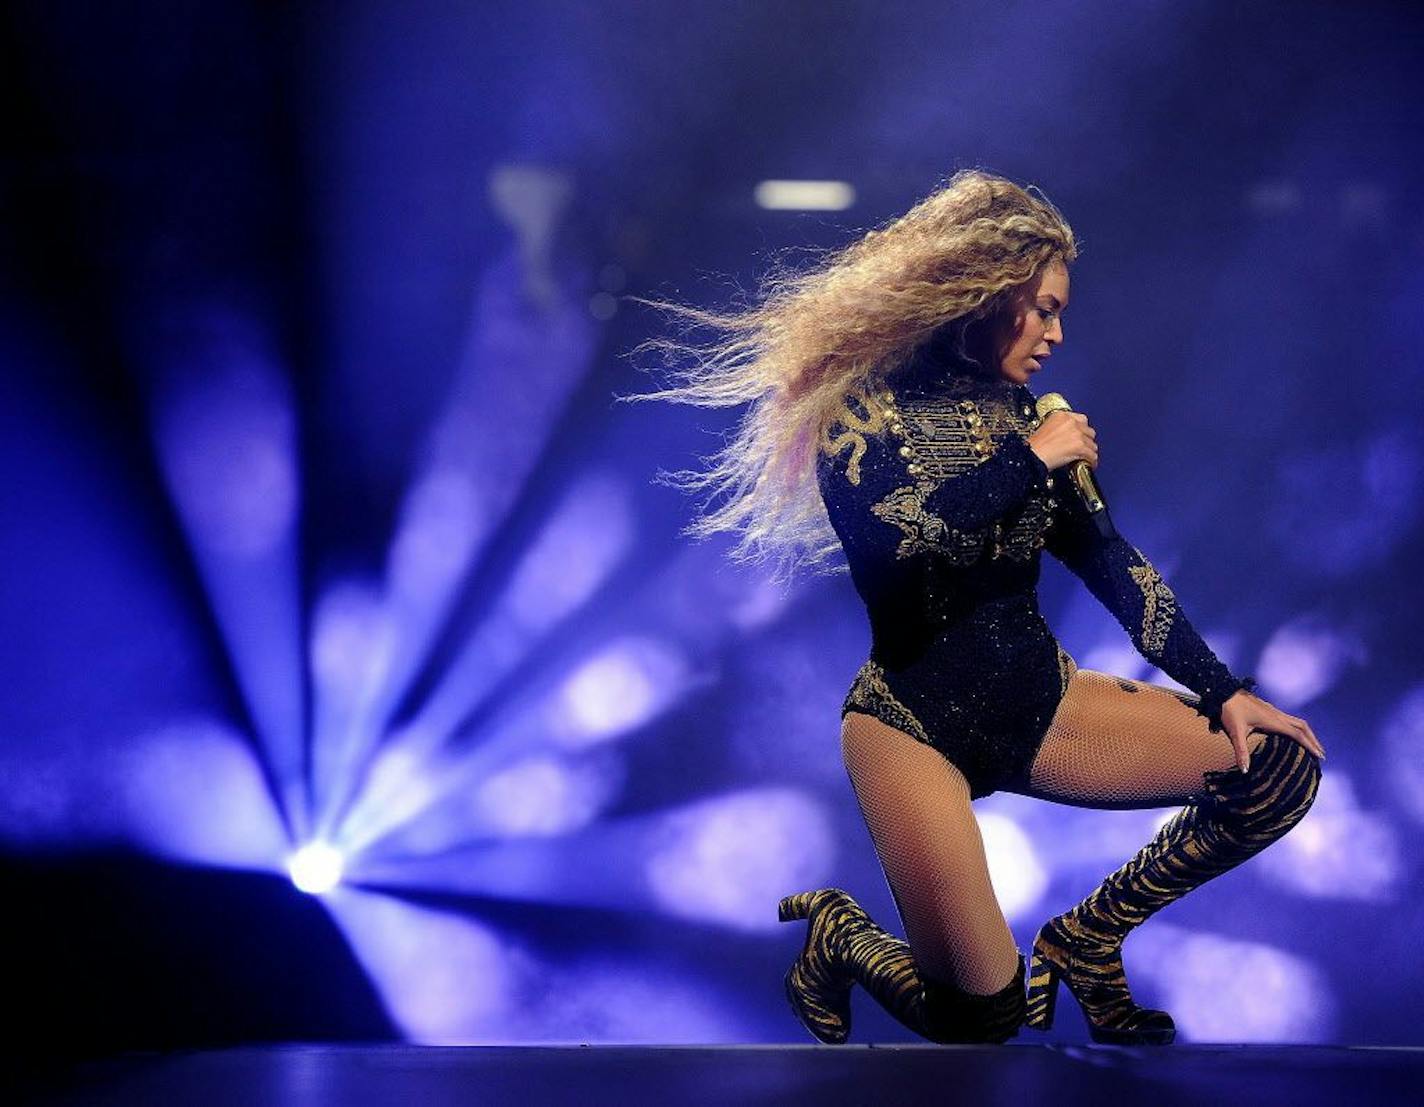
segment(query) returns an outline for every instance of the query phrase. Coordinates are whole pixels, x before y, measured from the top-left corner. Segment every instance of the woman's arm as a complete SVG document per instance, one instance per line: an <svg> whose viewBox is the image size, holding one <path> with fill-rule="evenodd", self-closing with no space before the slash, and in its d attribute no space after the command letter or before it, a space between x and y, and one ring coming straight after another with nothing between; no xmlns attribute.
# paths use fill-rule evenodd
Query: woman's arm
<svg viewBox="0 0 1424 1107"><path fill-rule="evenodd" d="M1104 539L1063 480L1056 482L1053 519L1044 546L1074 573L1125 628L1140 654L1200 698L1196 710L1209 720L1212 731L1222 730L1221 705L1240 689L1253 690L1257 684L1253 678L1237 679L1201 639L1181 609L1177 599L1153 565L1136 548L1120 536Z"/></svg>

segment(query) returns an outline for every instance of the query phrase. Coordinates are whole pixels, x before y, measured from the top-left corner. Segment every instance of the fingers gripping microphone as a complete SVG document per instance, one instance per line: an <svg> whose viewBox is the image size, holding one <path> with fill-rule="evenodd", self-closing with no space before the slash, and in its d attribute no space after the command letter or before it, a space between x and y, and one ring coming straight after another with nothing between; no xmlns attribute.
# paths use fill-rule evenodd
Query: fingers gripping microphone
<svg viewBox="0 0 1424 1107"><path fill-rule="evenodd" d="M1099 532L1105 538L1115 538L1117 533L1112 523L1103 494L1097 483L1090 465L1086 460L1079 459L1069 463L1064 467L1079 499L1083 503ZM1046 420L1049 414L1056 411L1072 411L1071 407L1061 394L1054 392L1045 394L1036 400L1036 410L1040 421Z"/></svg>

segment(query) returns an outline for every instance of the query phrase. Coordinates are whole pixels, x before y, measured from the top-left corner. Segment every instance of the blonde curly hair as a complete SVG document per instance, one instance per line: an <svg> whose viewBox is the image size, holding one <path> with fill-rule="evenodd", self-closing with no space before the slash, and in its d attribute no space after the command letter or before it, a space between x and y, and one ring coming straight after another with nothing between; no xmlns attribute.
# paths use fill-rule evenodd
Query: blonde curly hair
<svg viewBox="0 0 1424 1107"><path fill-rule="evenodd" d="M762 283L761 302L742 310L721 312L633 296L627 298L665 312L684 324L678 337L656 337L639 344L629 356L651 351L666 356L671 387L616 398L629 401L662 400L716 408L750 404L730 441L704 461L706 469L659 472L657 480L689 492L712 491L684 533L700 539L724 532L737 536L727 555L736 561L771 562L776 579L786 579L801 567L834 572L844 566L828 563L839 546L817 487L816 457L852 447L854 436L832 433L837 425L863 434L880 430L879 407L862 403L864 396L893 383L896 372L930 344L947 346L962 372L996 375L991 336L1013 310L1019 292L1055 259L1067 265L1077 257L1077 241L1063 216L1041 192L977 168L958 171L907 212L841 248L824 252L810 267L797 273L775 262ZM698 344L687 335L703 327L721 336ZM868 419L847 404L854 398Z"/></svg>

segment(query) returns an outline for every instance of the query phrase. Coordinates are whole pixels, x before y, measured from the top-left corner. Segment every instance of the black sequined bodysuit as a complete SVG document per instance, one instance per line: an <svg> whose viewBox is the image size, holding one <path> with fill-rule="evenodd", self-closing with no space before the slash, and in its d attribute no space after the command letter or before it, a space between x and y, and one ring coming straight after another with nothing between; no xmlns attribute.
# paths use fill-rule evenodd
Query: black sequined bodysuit
<svg viewBox="0 0 1424 1107"><path fill-rule="evenodd" d="M841 708L870 714L939 750L965 774L975 798L1024 780L1076 665L1056 640L1038 610L1039 551L1045 547L1068 566L1121 623L1142 655L1197 695L1181 695L1219 730L1221 703L1239 688L1255 683L1236 679L1200 639L1155 568L1124 538L1103 539L1059 472L1051 475L1025 440L1038 427L1034 396L1026 386L950 372L943 363L915 363L886 391L847 398L847 411L828 432L818 462L818 482L830 519L844 549L855 587L867 606L873 645Z"/></svg>

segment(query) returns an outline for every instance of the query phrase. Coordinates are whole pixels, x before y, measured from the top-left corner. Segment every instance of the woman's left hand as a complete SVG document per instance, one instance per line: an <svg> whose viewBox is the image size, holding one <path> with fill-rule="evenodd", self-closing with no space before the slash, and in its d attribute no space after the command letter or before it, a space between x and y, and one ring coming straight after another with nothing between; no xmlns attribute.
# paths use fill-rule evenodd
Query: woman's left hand
<svg viewBox="0 0 1424 1107"><path fill-rule="evenodd" d="M1247 771L1249 760L1248 736L1254 730L1278 733L1294 739L1321 760L1325 760L1325 752L1314 732L1304 719L1287 714L1251 692L1240 689L1224 702L1221 713L1223 728L1230 738L1238 766L1243 773Z"/></svg>

